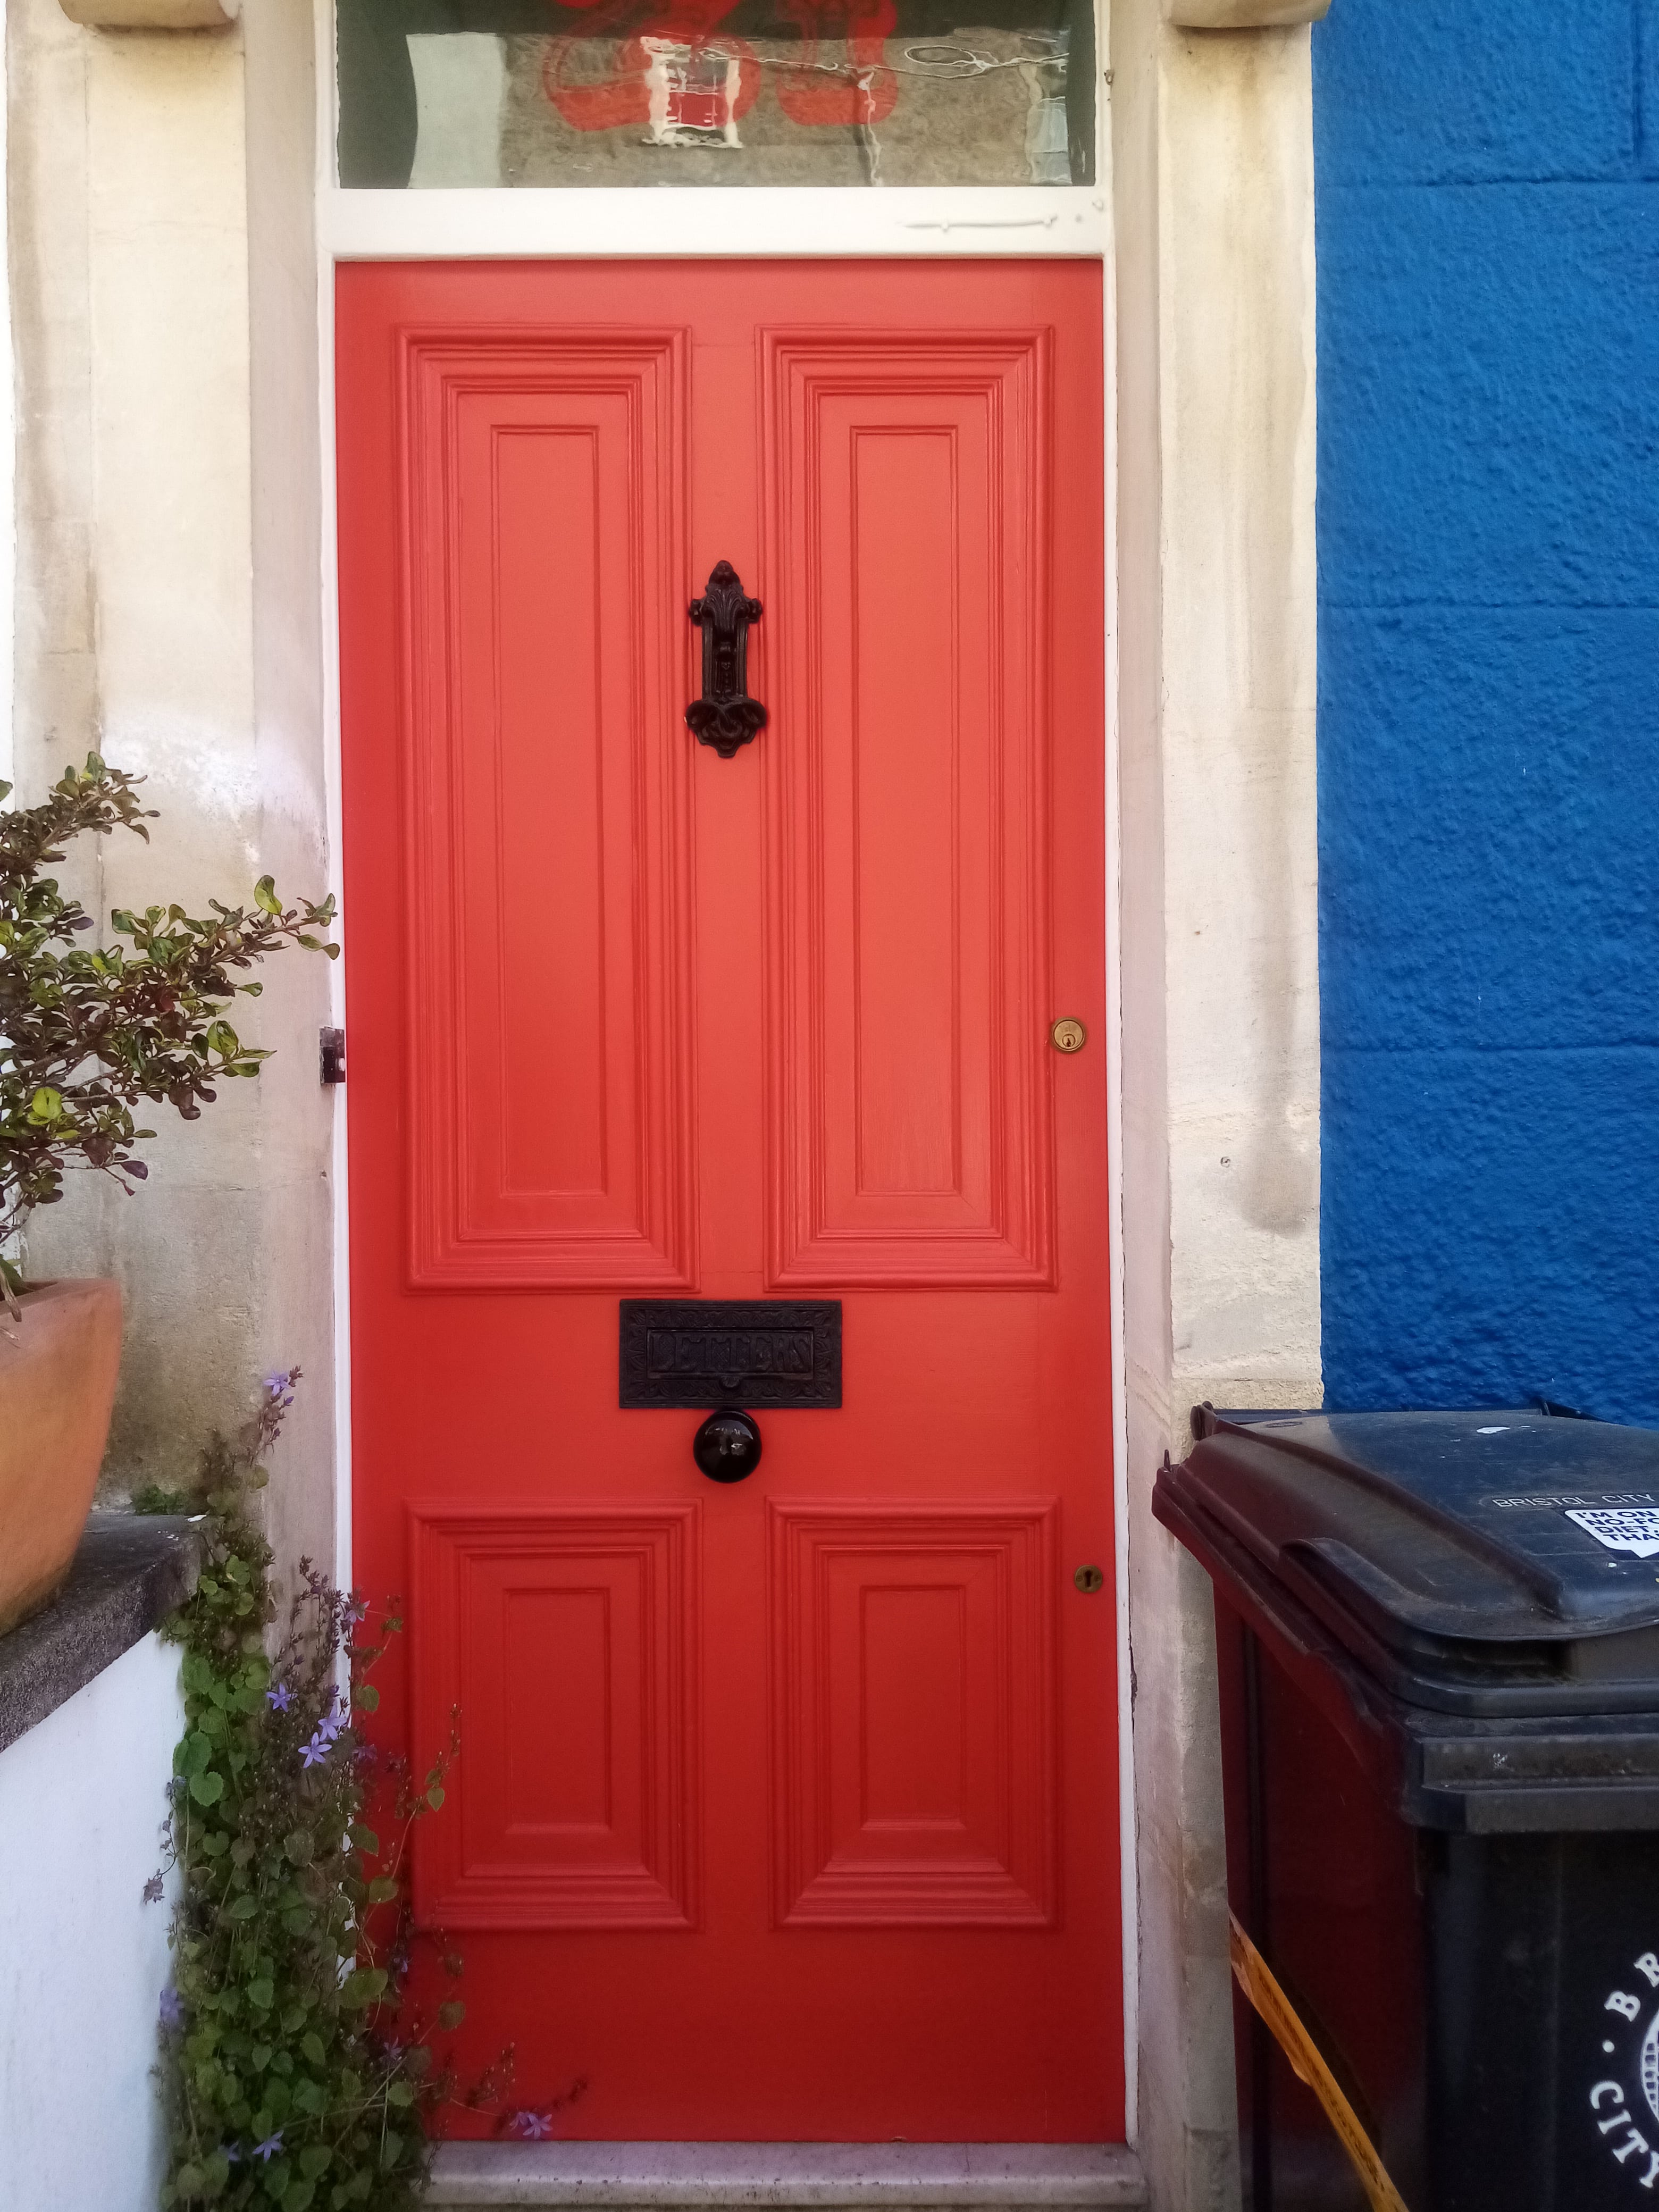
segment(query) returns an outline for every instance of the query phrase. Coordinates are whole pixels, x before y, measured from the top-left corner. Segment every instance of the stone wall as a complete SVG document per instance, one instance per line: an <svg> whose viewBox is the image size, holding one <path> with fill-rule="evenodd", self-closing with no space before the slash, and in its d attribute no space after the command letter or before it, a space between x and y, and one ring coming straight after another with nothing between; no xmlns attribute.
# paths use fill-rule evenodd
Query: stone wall
<svg viewBox="0 0 1659 2212"><path fill-rule="evenodd" d="M1237 2203L1238 2185L1211 1594L1207 1578L1149 1516L1150 1490L1164 1452L1185 1451L1191 1406L1319 1403L1319 1011L1316 975L1313 194L1308 30L1177 31L1149 0L1118 0L1112 47L1117 265L1123 1226L1127 1522L1139 1924L1139 2137L1156 2206L1195 2211Z"/></svg>
<svg viewBox="0 0 1659 2212"><path fill-rule="evenodd" d="M112 906L244 901L265 871L286 890L319 894L329 882L322 746L315 262L312 228L313 74L309 11L256 0L236 28L191 33L88 30L69 22L55 0L12 0L8 14L9 246L18 417L14 746L20 798L27 802L88 749L148 777L151 842L118 837L63 870L106 925ZM276 1050L257 1084L235 1085L192 1126L157 1108L149 1184L130 1199L111 1180L76 1175L64 1203L35 1217L27 1256L33 1273L115 1273L127 1299L128 1334L105 1492L187 1477L206 1433L243 1419L263 1372L301 1363L307 1376L271 1509L281 1548L332 1555L331 1099L317 1083L317 1030L329 1017L331 980L321 960L286 953L235 1018L246 1038Z"/></svg>

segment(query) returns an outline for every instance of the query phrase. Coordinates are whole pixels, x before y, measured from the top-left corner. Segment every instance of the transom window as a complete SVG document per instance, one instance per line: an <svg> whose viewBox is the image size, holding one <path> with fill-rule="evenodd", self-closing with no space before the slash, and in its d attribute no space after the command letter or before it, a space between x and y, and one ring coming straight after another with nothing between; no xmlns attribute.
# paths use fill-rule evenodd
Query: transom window
<svg viewBox="0 0 1659 2212"><path fill-rule="evenodd" d="M339 184L345 187L1079 185L1095 182L1095 57L1092 0L337 0Z"/></svg>

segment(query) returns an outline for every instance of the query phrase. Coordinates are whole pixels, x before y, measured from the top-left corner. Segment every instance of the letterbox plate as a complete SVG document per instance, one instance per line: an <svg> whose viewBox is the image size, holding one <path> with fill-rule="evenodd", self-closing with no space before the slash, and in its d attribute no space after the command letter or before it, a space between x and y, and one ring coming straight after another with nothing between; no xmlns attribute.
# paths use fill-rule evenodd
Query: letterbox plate
<svg viewBox="0 0 1659 2212"><path fill-rule="evenodd" d="M839 1408L842 1404L842 1302L641 1299L620 1301L620 1406L623 1408L710 1408L726 1405L757 1407Z"/></svg>

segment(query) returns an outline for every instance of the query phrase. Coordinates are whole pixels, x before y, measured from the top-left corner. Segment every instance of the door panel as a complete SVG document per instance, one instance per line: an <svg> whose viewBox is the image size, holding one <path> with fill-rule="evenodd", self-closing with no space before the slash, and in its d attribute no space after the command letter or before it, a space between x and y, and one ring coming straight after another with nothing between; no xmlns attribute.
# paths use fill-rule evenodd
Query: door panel
<svg viewBox="0 0 1659 2212"><path fill-rule="evenodd" d="M768 753L765 770L778 787L770 948L778 977L778 1158L774 1280L793 1285L1047 1283L1052 1206L1045 1068L1048 954L1044 843L1048 738L1045 654L1048 544L1047 332L998 343L947 331L766 337L769 507L778 533L769 565L781 719L796 742Z"/></svg>
<svg viewBox="0 0 1659 2212"><path fill-rule="evenodd" d="M415 1650L414 1735L422 1744L443 1742L453 1712L467 1715L466 1766L456 1819L435 1824L416 1863L415 1909L420 1926L458 1929L684 1927L694 1924L698 1825L690 1800L696 1771L690 1625L696 1616L696 1513L690 1504L676 1508L584 1512L424 1506L413 1511L412 1613L420 1628Z"/></svg>
<svg viewBox="0 0 1659 2212"><path fill-rule="evenodd" d="M349 1016L354 1481L359 1582L407 1598L409 1630L386 1662L380 1738L424 1765L460 1720L446 1804L416 1834L416 1917L466 1956L465 2057L518 2047L514 2101L536 2110L584 2082L559 2125L588 2138L1103 2140L1122 2131L1122 2055L1113 1612L1073 1582L1083 1562L1112 1572L1104 976L1100 270L1049 263L354 265L338 279L342 657ZM842 1304L842 1405L759 1408L763 1462L745 1482L707 1481L690 1454L701 1413L617 1407L619 1299L675 1291L709 1299L836 1296ZM748 665L768 725L731 761L696 744L682 717L701 683L701 641L685 611L721 558L763 603ZM1048 1043L1062 1013L1091 1031L1074 1058Z"/></svg>
<svg viewBox="0 0 1659 2212"><path fill-rule="evenodd" d="M686 438L682 343L675 336L574 343L480 331L406 338L410 699L400 778L413 803L407 918L411 948L410 1286L428 1289L687 1285L695 1277L691 1198L686 763L678 729L683 623L672 619L684 556L680 507ZM560 744L538 743L550 687L559 696Z"/></svg>
<svg viewBox="0 0 1659 2212"><path fill-rule="evenodd" d="M1056 1767L1054 1745L1054 1508L939 1511L773 1507L775 1757L778 1922L787 1926L1044 1926L1054 1923Z"/></svg>

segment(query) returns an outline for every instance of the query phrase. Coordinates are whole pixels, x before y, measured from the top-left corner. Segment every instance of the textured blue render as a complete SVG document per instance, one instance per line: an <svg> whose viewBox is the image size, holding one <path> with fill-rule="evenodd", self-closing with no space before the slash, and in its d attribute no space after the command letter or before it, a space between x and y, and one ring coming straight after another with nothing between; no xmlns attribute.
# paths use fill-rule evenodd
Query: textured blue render
<svg viewBox="0 0 1659 2212"><path fill-rule="evenodd" d="M1638 112L1632 95L1642 51L1631 0L1334 0L1332 17L1315 35L1320 184L1364 185L1620 176L1627 174Z"/></svg>
<svg viewBox="0 0 1659 2212"><path fill-rule="evenodd" d="M1659 0L1338 0L1314 36L1319 306L1320 804L1323 1335L1327 1404L1342 1407L1509 1405L1541 1395L1604 1417L1659 1425Z"/></svg>

